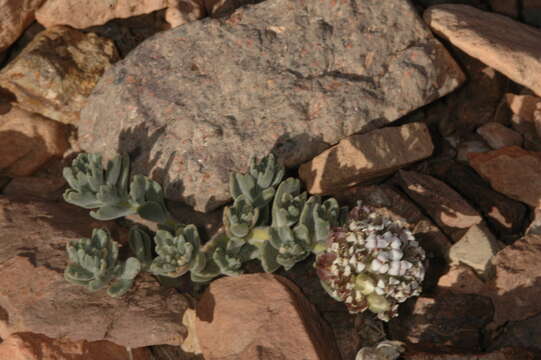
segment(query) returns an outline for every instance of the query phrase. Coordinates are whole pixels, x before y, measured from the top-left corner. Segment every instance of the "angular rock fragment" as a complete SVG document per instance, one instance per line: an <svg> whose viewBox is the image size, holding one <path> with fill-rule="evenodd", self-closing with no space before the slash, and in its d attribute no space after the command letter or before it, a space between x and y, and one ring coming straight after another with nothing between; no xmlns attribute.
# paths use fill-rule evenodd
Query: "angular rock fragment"
<svg viewBox="0 0 541 360"><path fill-rule="evenodd" d="M4 113L0 112L0 173L15 177L31 175L48 161L56 157L62 157L65 151L70 147L67 139L68 133L67 129L64 125L39 115L28 112L15 106L9 106L8 112Z"/></svg>
<svg viewBox="0 0 541 360"><path fill-rule="evenodd" d="M142 44L123 61L105 74L81 115L80 132L82 149L104 153L108 157L117 152L131 153L136 173L148 174L163 185L168 198L184 201L202 211L212 210L229 200L228 179L230 171L244 171L251 155L261 157L273 151L286 166L296 166L350 135L375 129L391 122L413 110L450 92L463 82L464 75L440 43L434 39L409 2L400 0L309 1L271 0L240 8L230 16L193 22L160 34Z"/></svg>
<svg viewBox="0 0 541 360"><path fill-rule="evenodd" d="M537 104L541 103L541 97L534 96L530 95L519 95L508 93L510 94L506 94L505 99L507 104L513 113L520 116L524 119L530 122L534 123L534 113L536 110Z"/></svg>
<svg viewBox="0 0 541 360"><path fill-rule="evenodd" d="M492 269L490 265L490 261L494 255L504 247L504 244L497 240L487 227L482 224L478 224L470 227L466 233L450 248L449 257L454 265L463 264L471 266L481 277L488 277Z"/></svg>
<svg viewBox="0 0 541 360"><path fill-rule="evenodd" d="M472 294L458 294L446 291L440 291L433 298L425 297L420 297L414 300L406 302L403 311L399 317L390 321L389 327L392 338L404 340L413 343L444 344L458 349L480 351L480 331L491 321L494 310L489 298Z"/></svg>
<svg viewBox="0 0 541 360"><path fill-rule="evenodd" d="M519 347L529 349L537 352L538 357L533 358L538 359L541 354L541 344L539 340L541 337L541 313L537 314L524 320L516 321L512 321L506 324L502 331L493 339L489 343L489 349L496 349L504 347Z"/></svg>
<svg viewBox="0 0 541 360"><path fill-rule="evenodd" d="M493 278L489 283L490 288L494 289L490 295L495 307L495 316L494 321L496 325L500 325L507 321L513 321L524 320L541 312L541 272L539 261L541 254L541 235L528 235L506 247L494 256L491 261L495 272Z"/></svg>
<svg viewBox="0 0 541 360"><path fill-rule="evenodd" d="M493 189L515 199L525 203L533 207L537 207L541 205L541 167L541 152L537 152L527 151L519 147L514 146L483 153L470 154L470 166L474 168L482 177L489 181Z"/></svg>
<svg viewBox="0 0 541 360"><path fill-rule="evenodd" d="M354 135L340 141L340 143L323 152L310 161L302 165L299 169L299 175L306 185L308 192L312 194L325 194L334 193L343 189L362 183L368 183L392 173L402 167L423 159L431 155L434 149L428 129L424 123L413 123L397 127L389 127L372 131L366 134Z"/></svg>
<svg viewBox="0 0 541 360"><path fill-rule="evenodd" d="M34 13L45 0L0 0L0 17L1 21L0 32L0 53L8 48L22 34L26 27L30 25L34 19Z"/></svg>
<svg viewBox="0 0 541 360"><path fill-rule="evenodd" d="M477 133L487 142L492 149L499 149L508 146L521 146L523 142L522 136L515 131L499 123L494 122L490 122L482 126L477 129Z"/></svg>
<svg viewBox="0 0 541 360"><path fill-rule="evenodd" d="M14 94L20 106L29 111L34 112L63 123L74 124L78 122L80 111L97 82L108 67L119 58L112 41L97 36L91 33L85 34L67 27L55 27L39 33L17 58L0 71L0 85Z"/></svg>
<svg viewBox="0 0 541 360"><path fill-rule="evenodd" d="M206 360L252 359L278 359L335 360L340 359L332 334L320 318L313 305L309 303L296 286L288 280L279 276L270 274L251 274L232 277L226 277L213 281L198 303L196 310L197 314L196 329L203 355Z"/></svg>
<svg viewBox="0 0 541 360"><path fill-rule="evenodd" d="M489 184L482 179L474 170L467 166L453 162L447 162L436 168L431 171L433 175L443 180L451 186L480 211L491 227L495 231L496 235L509 235L522 233L525 223L527 215L527 206L500 193L491 189Z"/></svg>
<svg viewBox="0 0 541 360"><path fill-rule="evenodd" d="M453 265L446 274L439 278L438 285L441 288L455 293L470 294L476 294L481 295L486 292L486 285L472 268L467 265L461 264Z"/></svg>
<svg viewBox="0 0 541 360"><path fill-rule="evenodd" d="M541 47L538 42L541 37L541 30L526 25L501 15L480 10L471 6L455 4L445 4L431 7L425 11L424 18L434 32L448 40L455 46L504 74L514 81L531 89L539 96L541 96L541 79L537 76L530 75L541 72Z"/></svg>
<svg viewBox="0 0 541 360"><path fill-rule="evenodd" d="M43 6L36 12L36 18L39 23L48 28L58 25L67 25L77 29L82 29L93 26L105 24L108 21L117 18L125 18L145 14L168 7L168 0L140 0L136 1L124 0L102 0L98 1L76 0L47 0Z"/></svg>
<svg viewBox="0 0 541 360"><path fill-rule="evenodd" d="M137 278L133 290L121 298L111 298L104 291L90 292L84 287L71 284L64 279L64 270L67 262L66 243L70 240L89 236L93 227L108 227L117 241L121 239L119 228L112 223L98 222L89 217L87 211L63 203L20 200L0 197L0 337L5 338L14 333L27 332L38 333L53 338L65 338L76 341L81 340L94 341L107 340L120 345L134 348L158 344L180 344L187 335L187 330L180 322L183 312L188 306L187 298L172 289L161 288L156 280L143 274Z"/></svg>
<svg viewBox="0 0 541 360"><path fill-rule="evenodd" d="M459 194L445 183L433 177L410 171L405 171L401 170L396 176L396 181L400 186L404 192L426 211L426 212L443 231L455 242L459 240L465 231L474 225L481 223L482 219L481 215Z"/></svg>

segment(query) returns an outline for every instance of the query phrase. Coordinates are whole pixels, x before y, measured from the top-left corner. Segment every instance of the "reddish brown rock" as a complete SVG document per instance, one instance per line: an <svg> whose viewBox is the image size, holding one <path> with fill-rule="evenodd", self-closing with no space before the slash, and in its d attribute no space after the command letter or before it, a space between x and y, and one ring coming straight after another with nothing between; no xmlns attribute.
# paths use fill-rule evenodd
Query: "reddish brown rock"
<svg viewBox="0 0 541 360"><path fill-rule="evenodd" d="M435 162L430 171L431 174L443 180L457 191L481 212L483 216L497 235L508 235L522 233L527 215L527 207L523 204L515 200L511 199L492 189L489 184L485 181L471 168L455 162Z"/></svg>
<svg viewBox="0 0 541 360"><path fill-rule="evenodd" d="M16 98L19 106L29 111L34 112L63 123L73 124L78 122L80 112L92 90L107 68L118 59L118 54L112 41L98 36L93 33L83 33L68 27L58 26L39 33L21 53L4 68L0 72L0 86L12 92Z"/></svg>
<svg viewBox="0 0 541 360"><path fill-rule="evenodd" d="M45 200L58 200L62 199L62 193L66 185L66 181L60 177L16 177L11 180L3 190L2 194L12 198L33 197L39 198Z"/></svg>
<svg viewBox="0 0 541 360"><path fill-rule="evenodd" d="M537 95L541 97L541 78L532 75L541 72L541 48L538 43L541 36L541 30L526 25L501 15L480 10L470 6L454 4L445 4L431 7L424 14L424 18L434 32L446 39L457 47L507 76L511 79L533 90Z"/></svg>
<svg viewBox="0 0 541 360"><path fill-rule="evenodd" d="M69 146L67 138L67 130L64 125L46 118L37 114L33 114L14 106L10 106L10 110L2 114L0 111L0 172L7 175L15 177L31 175L48 161L56 157L61 157Z"/></svg>
<svg viewBox="0 0 541 360"><path fill-rule="evenodd" d="M541 235L528 235L523 238L504 248L492 259L495 275L489 284L492 289L491 295L495 308L495 316L494 321L497 326L507 321L515 321L525 319L541 312L541 272L539 261L541 257Z"/></svg>
<svg viewBox="0 0 541 360"><path fill-rule="evenodd" d="M470 294L477 294L482 295L486 290L486 286L485 284L471 267L463 264L459 264L451 267L448 273L439 278L438 285L441 288L455 293Z"/></svg>
<svg viewBox="0 0 541 360"><path fill-rule="evenodd" d="M429 131L424 123L413 123L397 127L390 127L377 130L364 134L351 136L341 141L336 145L318 155L310 161L302 165L299 169L299 176L305 183L308 191L312 194L324 194L333 193L357 184L370 182L392 173L402 167L423 159L431 155L434 149Z"/></svg>
<svg viewBox="0 0 541 360"><path fill-rule="evenodd" d="M203 0L169 0L168 4L169 4L165 14L165 20L170 24L172 28L183 25L189 22L197 20L203 18L207 13Z"/></svg>
<svg viewBox="0 0 541 360"><path fill-rule="evenodd" d="M500 149L489 152L483 153L470 154L470 165L484 178L489 181L493 189L515 199L525 203L533 207L541 206L541 152L537 152L527 151L519 147L514 146Z"/></svg>
<svg viewBox="0 0 541 360"><path fill-rule="evenodd" d="M16 333L5 339L0 345L0 359L13 360L150 360L150 353L146 348L132 349L132 357L130 357L126 348L107 341L98 341L94 342L80 341L75 342L62 339L52 339L40 334L26 333Z"/></svg>
<svg viewBox="0 0 541 360"><path fill-rule="evenodd" d="M540 313L527 319L518 321L512 321L506 324L503 329L496 330L495 334L496 336L488 342L488 350L496 349L507 346L512 347L519 347L528 349L537 353L536 360L541 358L541 342L538 340L541 339L541 313Z"/></svg>
<svg viewBox="0 0 541 360"><path fill-rule="evenodd" d="M279 276L270 274L252 274L233 277L224 277L213 282L197 304L197 312L196 329L203 355L206 360L220 360L307 359L321 359L338 360L339 356L332 334L320 318L313 305L309 303L296 286L288 280Z"/></svg>
<svg viewBox="0 0 541 360"><path fill-rule="evenodd" d="M411 171L401 171L396 175L395 180L406 194L424 209L427 213L443 231L455 241L459 240L465 230L474 225L481 223L482 219L480 214L464 199L455 191L443 182L431 176L425 175Z"/></svg>
<svg viewBox="0 0 541 360"><path fill-rule="evenodd" d="M90 1L82 0L47 0L43 6L36 13L36 18L40 24L48 28L57 25L68 25L74 28L81 29L97 25L101 25L112 19L119 18L125 18L149 13L168 7L168 0L141 0L137 1L123 0Z"/></svg>
<svg viewBox="0 0 541 360"><path fill-rule="evenodd" d="M158 344L170 344L179 345L187 335L187 330L180 320L189 303L184 296L171 289L162 288L154 278L142 274L137 277L133 289L122 298L115 299L108 296L105 291L90 292L84 287L65 282L63 273L66 266L67 258L65 247L69 240L90 236L93 227L110 227L114 239L121 241L123 233L111 222L100 222L92 219L87 211L64 203L23 200L16 201L6 197L0 197L0 337L5 339L11 334L21 332L39 333L50 337L92 341L107 340L117 344L134 348Z"/></svg>
<svg viewBox="0 0 541 360"><path fill-rule="evenodd" d="M434 344L472 351L480 351L480 331L492 320L493 312L493 307L489 298L472 294L459 294L447 291L440 291L433 298L421 297L407 301L401 308L399 316L389 322L390 337L413 343L423 343Z"/></svg>
<svg viewBox="0 0 541 360"><path fill-rule="evenodd" d="M532 151L541 151L541 138L538 136L535 123L527 120L519 115L513 114L511 117L511 124L512 128L518 132L523 136L524 142L524 149Z"/></svg>
<svg viewBox="0 0 541 360"><path fill-rule="evenodd" d="M499 149L508 146L521 146L523 141L522 136L517 132L499 123L494 122L490 122L482 126L477 129L477 133L487 142L492 149Z"/></svg>
<svg viewBox="0 0 541 360"><path fill-rule="evenodd" d="M45 0L0 0L0 17L1 21L0 32L0 53L9 47L22 34L26 27L30 25L34 19L34 13Z"/></svg>

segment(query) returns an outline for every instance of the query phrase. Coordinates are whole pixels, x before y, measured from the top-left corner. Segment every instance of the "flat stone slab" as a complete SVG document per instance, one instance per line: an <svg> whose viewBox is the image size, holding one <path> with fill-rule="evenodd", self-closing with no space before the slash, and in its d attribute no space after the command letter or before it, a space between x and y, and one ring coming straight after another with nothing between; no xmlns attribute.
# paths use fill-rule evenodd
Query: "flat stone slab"
<svg viewBox="0 0 541 360"><path fill-rule="evenodd" d="M471 6L455 4L434 5L424 12L424 18L433 30L439 35L450 41L453 45L497 70L516 82L529 88L541 97L541 79L537 76L531 76L541 71L541 30L521 23L505 16L477 9Z"/></svg>
<svg viewBox="0 0 541 360"><path fill-rule="evenodd" d="M298 0L267 0L255 5L241 8L228 17L198 21L161 33L146 41L104 75L82 112L79 131L81 146L87 151L104 153L107 158L119 151L129 153L134 161L134 171L150 175L163 184L168 198L184 201L199 210L212 210L229 200L228 177L231 171L246 170L249 158L274 152L286 166L295 166L310 159L329 146L354 133L374 130L450 92L463 82L465 76L445 49L432 35L409 2L402 0L303 1Z"/></svg>
<svg viewBox="0 0 541 360"><path fill-rule="evenodd" d="M319 154L310 161L301 165L299 169L299 175L306 185L308 192L312 194L332 194L358 184L364 184L376 181L387 175L391 174L400 168L426 158L432 154L434 147L428 128L424 123L412 123L397 127L388 127L372 131L366 134L354 135L342 140L336 145Z"/></svg>

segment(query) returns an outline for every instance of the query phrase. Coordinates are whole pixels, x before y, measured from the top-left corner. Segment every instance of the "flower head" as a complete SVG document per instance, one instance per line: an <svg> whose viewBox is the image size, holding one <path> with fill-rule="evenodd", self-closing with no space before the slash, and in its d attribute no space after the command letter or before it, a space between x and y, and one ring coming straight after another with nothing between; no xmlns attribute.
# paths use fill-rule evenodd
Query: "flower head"
<svg viewBox="0 0 541 360"><path fill-rule="evenodd" d="M425 258L425 253L412 234L403 223L386 217L376 210L367 206L359 205L352 209L345 226L332 229L329 237L326 251L319 255L316 262L317 271L324 287L332 297L345 303L351 313L363 312L367 309L377 314L380 319L386 321L397 315L398 305L410 297L420 295L425 272L423 262Z"/></svg>

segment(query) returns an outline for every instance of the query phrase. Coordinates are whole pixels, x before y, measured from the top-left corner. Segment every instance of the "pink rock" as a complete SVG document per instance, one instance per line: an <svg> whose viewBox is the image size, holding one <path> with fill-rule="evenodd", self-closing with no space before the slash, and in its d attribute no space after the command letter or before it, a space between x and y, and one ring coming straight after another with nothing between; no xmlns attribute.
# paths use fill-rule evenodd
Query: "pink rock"
<svg viewBox="0 0 541 360"><path fill-rule="evenodd" d="M480 10L471 6L454 4L444 4L430 7L424 14L424 18L434 32L443 37L460 49L502 73L511 79L533 90L537 95L541 97L541 78L531 75L541 73L541 47L538 42L541 37L541 30L521 23L501 15Z"/></svg>
<svg viewBox="0 0 541 360"><path fill-rule="evenodd" d="M492 188L512 198L523 202L533 207L538 207L541 203L541 152L536 152L528 151L516 146L512 146L484 153L480 153L470 154L470 165L484 178L491 183Z"/></svg>
<svg viewBox="0 0 541 360"><path fill-rule="evenodd" d="M3 114L0 111L0 171L12 177L25 176L31 175L48 161L56 157L58 158L62 156L69 146L67 138L68 133L66 127L62 124L46 118L38 114L34 114L14 106L10 106L10 110Z"/></svg>
<svg viewBox="0 0 541 360"><path fill-rule="evenodd" d="M494 290L490 293L495 307L495 313L494 324L499 325L509 321L522 320L541 312L541 286L538 281L541 277L541 268L538 263L541 258L541 235L528 235L506 247L493 257L492 262L494 269L494 278L487 284Z"/></svg>
<svg viewBox="0 0 541 360"><path fill-rule="evenodd" d="M322 321L313 305L309 303L296 286L288 280L279 276L270 274L251 274L234 277L226 277L213 281L198 303L196 310L197 314L196 329L203 355L206 360L260 360L267 359L296 360L300 359L335 360L340 358L331 332Z"/></svg>
<svg viewBox="0 0 541 360"><path fill-rule="evenodd" d="M34 333L17 333L10 336L0 344L0 359L19 360L150 360L150 352L145 348L133 349L131 359L126 348L107 341L98 341L94 342L80 341L71 341L64 339L52 339L40 334L35 334Z"/></svg>
<svg viewBox="0 0 541 360"><path fill-rule="evenodd" d="M0 196L0 337L5 339L11 334L23 332L39 333L52 338L68 338L75 341L82 340L92 341L107 340L117 344L134 348L159 344L179 345L187 335L187 328L179 321L189 304L186 298L172 289L162 288L155 279L145 273L138 276L131 291L120 298L110 298L105 291L90 292L84 287L72 284L66 281L63 273L67 263L66 244L69 240L90 236L93 227L106 227L110 229L114 239L122 243L123 231L112 222L102 222L94 220L88 215L88 211L63 203L32 200L15 200Z"/></svg>
<svg viewBox="0 0 541 360"><path fill-rule="evenodd" d="M482 126L477 129L477 133L487 142L492 149L499 149L508 146L521 146L523 142L522 136L515 131L499 123L494 122L490 122Z"/></svg>
<svg viewBox="0 0 541 360"><path fill-rule="evenodd" d="M102 0L98 1L76 0L47 0L43 6L36 13L36 18L40 24L48 28L57 25L68 25L77 29L82 29L97 25L101 25L115 18L125 18L150 13L154 11L166 8L168 5L168 0L141 0L137 1L125 0Z"/></svg>

